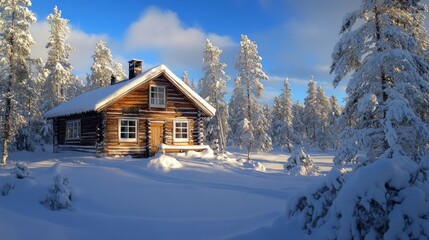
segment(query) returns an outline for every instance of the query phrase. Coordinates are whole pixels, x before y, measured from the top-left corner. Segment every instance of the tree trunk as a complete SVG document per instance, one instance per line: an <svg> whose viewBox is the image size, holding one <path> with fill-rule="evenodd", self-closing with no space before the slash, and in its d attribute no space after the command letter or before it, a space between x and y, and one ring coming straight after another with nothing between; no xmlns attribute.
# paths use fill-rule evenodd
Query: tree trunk
<svg viewBox="0 0 429 240"><path fill-rule="evenodd" d="M10 127L11 123L10 118L12 107L11 94L12 96L12 74L10 73L9 75L8 84L6 92L5 107L5 113L3 131L3 140L2 138L3 149L1 163L1 164L5 166L8 155L8 150L10 139Z"/></svg>
<svg viewBox="0 0 429 240"><path fill-rule="evenodd" d="M388 94L386 90L388 85L388 78L385 73L385 72L382 65L381 68L381 95L382 93L381 99L382 99L379 104L379 108L381 108L381 115L378 119L379 125L378 127L383 128L384 124L384 121L386 117L386 102L388 98ZM375 20L376 36L376 40L377 52L382 52L383 50L379 44L379 42L381 39L381 30L380 25L379 12L377 6L375 6L374 9ZM389 144L385 138L384 137L382 141L383 151L384 151L388 149L390 147ZM384 129L383 132L385 131Z"/></svg>

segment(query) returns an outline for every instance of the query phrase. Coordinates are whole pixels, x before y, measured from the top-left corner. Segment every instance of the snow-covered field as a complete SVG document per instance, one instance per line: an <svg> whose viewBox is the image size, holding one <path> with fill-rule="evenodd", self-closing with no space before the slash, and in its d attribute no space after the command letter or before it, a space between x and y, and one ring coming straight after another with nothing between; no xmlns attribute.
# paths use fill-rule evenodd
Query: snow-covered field
<svg viewBox="0 0 429 240"><path fill-rule="evenodd" d="M194 153L163 156L151 159L142 159L120 158L112 159L96 158L90 154L73 152L56 154L44 152L33 153L23 152L12 153L7 167L0 169L0 189L9 182L16 185L8 194L0 197L0 239L231 239L274 239L277 233L269 230L274 221L283 214L288 197L321 180L322 176L290 176L283 171L283 164L289 155L277 149L269 153L254 154L253 159L259 163L249 163L232 159L220 160ZM54 183L53 178L59 174L68 178L72 196L72 207L64 210L52 211L40 203L48 195L50 186ZM332 167L333 152L309 152L316 164L324 174ZM25 162L30 170L29 178L21 179L14 178L9 174L14 166L13 162ZM301 233L299 229L289 229L288 239L300 239ZM244 157L244 152L230 148L231 158Z"/></svg>

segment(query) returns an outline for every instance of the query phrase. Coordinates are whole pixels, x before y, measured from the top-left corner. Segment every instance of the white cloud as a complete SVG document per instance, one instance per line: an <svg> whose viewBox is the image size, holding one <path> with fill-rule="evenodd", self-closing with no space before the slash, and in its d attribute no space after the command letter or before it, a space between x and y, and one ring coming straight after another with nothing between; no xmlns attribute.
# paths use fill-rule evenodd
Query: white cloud
<svg viewBox="0 0 429 240"><path fill-rule="evenodd" d="M315 67L316 71L323 73L325 73L329 74L330 72L330 65L326 64L322 64L324 65L319 65Z"/></svg>
<svg viewBox="0 0 429 240"><path fill-rule="evenodd" d="M230 46L234 44L231 38L227 36L221 36L211 33L207 33L198 28L184 26L175 12L162 10L152 7L143 13L140 19L129 27L126 34L125 43L125 48L129 51L156 51L160 53L162 62L180 67L193 67L200 66L203 47L206 38L212 39L213 43L221 48Z"/></svg>
<svg viewBox="0 0 429 240"><path fill-rule="evenodd" d="M107 36L103 35L89 34L82 31L78 29L71 28L71 32L69 40L70 45L76 50L70 52L69 60L74 69L74 73L79 75L83 75L90 71L90 67L92 63L91 57L93 54L95 48L96 42L102 39L106 40ZM31 29L31 33L36 43L32 48L32 53L33 57L40 58L44 61L46 61L48 53L48 49L45 48L47 42L50 35L50 24L46 21L40 21L32 25Z"/></svg>

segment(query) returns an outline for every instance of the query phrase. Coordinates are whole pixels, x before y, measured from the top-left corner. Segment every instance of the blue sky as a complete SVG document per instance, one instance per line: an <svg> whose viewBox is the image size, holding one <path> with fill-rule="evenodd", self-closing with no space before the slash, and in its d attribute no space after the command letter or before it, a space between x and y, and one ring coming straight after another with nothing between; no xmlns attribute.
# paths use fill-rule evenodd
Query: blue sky
<svg viewBox="0 0 429 240"><path fill-rule="evenodd" d="M338 33L343 16L359 6L360 0L302 0L298 1L286 0L181 0L130 0L126 1L68 0L33 0L31 10L37 14L38 22L32 28L33 36L36 41L33 51L35 56L46 58L45 44L49 35L49 26L45 19L56 4L62 12L63 17L69 19L72 31L69 43L76 49L69 57L76 74L83 76L90 71L91 59L95 46L95 42L101 39L106 41L114 57L126 66L127 59L137 58L144 60L145 68L164 63L180 77L185 69L196 84L201 77L201 61L204 39L209 38L223 50L222 61L228 64L227 73L234 79L236 74L234 70L234 65L239 49L240 34L244 34L257 43L264 70L271 79L264 81L265 91L263 101L271 102L274 96L278 95L285 77L289 78L293 92L293 98L302 101L305 96L310 75L313 74L316 82L324 88L328 95L335 94L340 100L345 97L345 83L334 89L331 83L333 77L329 75L330 57L333 47L339 38ZM233 79L228 83L228 92L233 92Z"/></svg>

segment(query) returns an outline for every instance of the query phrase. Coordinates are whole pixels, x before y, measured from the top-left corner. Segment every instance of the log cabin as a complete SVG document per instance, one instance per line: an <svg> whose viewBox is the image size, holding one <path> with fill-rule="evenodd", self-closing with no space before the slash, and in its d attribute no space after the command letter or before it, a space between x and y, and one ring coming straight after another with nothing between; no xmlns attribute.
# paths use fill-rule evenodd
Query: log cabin
<svg viewBox="0 0 429 240"><path fill-rule="evenodd" d="M215 109L188 86L163 64L142 72L142 60L130 60L129 65L129 79L118 82L112 77L111 85L93 90L80 95L50 110L43 115L47 119L51 119L53 124L53 152L70 151L77 151L92 152L99 156L118 156L147 157L152 156L159 151L179 152L190 150L202 150L208 147L203 145L204 137L204 130L203 117L214 117Z"/></svg>

